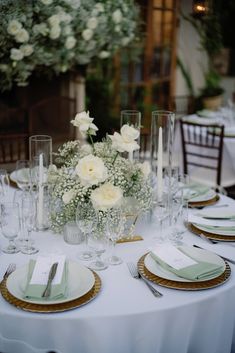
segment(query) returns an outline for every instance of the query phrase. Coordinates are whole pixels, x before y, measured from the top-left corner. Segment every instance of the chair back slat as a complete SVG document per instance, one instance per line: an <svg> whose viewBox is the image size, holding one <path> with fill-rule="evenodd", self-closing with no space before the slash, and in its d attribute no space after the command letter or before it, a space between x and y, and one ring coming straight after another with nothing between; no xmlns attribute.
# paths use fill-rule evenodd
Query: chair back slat
<svg viewBox="0 0 235 353"><path fill-rule="evenodd" d="M212 124L208 125L191 123L181 119L180 122L180 126L182 141L183 159L183 163L184 173L188 174L189 170L189 166L194 166L216 170L216 181L217 185L221 185L221 177L222 155L223 149L224 129L224 125ZM192 157L197 157L196 162Z"/></svg>

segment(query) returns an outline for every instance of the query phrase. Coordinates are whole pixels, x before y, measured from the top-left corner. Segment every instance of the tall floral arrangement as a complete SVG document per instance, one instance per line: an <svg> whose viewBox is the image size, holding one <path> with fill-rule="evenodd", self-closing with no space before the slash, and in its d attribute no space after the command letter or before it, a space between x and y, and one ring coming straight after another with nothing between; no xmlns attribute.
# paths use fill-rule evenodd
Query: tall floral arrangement
<svg viewBox="0 0 235 353"><path fill-rule="evenodd" d="M140 163L132 162L127 159L122 157L121 152L132 152L140 147L137 142L139 132L131 126L125 125L122 127L120 133L116 132L112 135L108 136L101 142L93 143L93 137L98 129L89 115L89 113L84 112L77 114L72 123L79 128L81 133L88 136L91 142L89 145L80 145L79 141L70 141L66 143L59 149L55 159L60 166L60 168L52 167L49 176L49 181L52 185L52 200L54 200L51 216L52 228L57 231L60 231L65 223L75 219L76 207L83 207L85 203L90 202L95 210L99 211L104 217L111 208L125 204L128 205L127 200L133 199L140 211L145 211L150 207L152 191L150 180L150 166L146 163Z"/></svg>
<svg viewBox="0 0 235 353"><path fill-rule="evenodd" d="M0 81L2 90L10 89L13 84L21 85L27 85L30 77L34 71L42 71L58 74L75 68L79 65L87 65L94 59L105 59L113 55L117 49L126 46L135 39L136 35L138 15L138 10L133 0L26 0L0 0L0 44L1 48L0 55Z"/></svg>

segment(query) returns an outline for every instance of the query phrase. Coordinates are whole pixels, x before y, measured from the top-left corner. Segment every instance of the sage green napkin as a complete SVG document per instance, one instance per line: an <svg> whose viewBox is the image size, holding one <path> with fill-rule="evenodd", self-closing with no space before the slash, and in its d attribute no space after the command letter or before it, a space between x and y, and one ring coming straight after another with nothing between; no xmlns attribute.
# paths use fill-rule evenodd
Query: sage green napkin
<svg viewBox="0 0 235 353"><path fill-rule="evenodd" d="M183 190L183 197L187 200L192 200L196 197L206 194L210 189L210 187L201 184L195 183L190 183L181 187Z"/></svg>
<svg viewBox="0 0 235 353"><path fill-rule="evenodd" d="M212 219L231 220L235 220L235 211L231 209L228 207L229 208L207 209L199 212L195 215L205 218Z"/></svg>
<svg viewBox="0 0 235 353"><path fill-rule="evenodd" d="M201 227L203 227L203 229L213 231L217 230L222 231L227 231L231 232L229 231L235 232L235 227L233 226L217 226L203 225L195 223L197 225Z"/></svg>
<svg viewBox="0 0 235 353"><path fill-rule="evenodd" d="M150 252L151 255L154 260L164 268L180 277L193 281L200 280L204 280L208 279L213 276L220 275L223 271L223 266L207 262L201 261L197 261L199 260L191 255L192 254L189 255L186 250L179 246L177 249L198 263L178 270L170 266L157 256L156 252Z"/></svg>
<svg viewBox="0 0 235 353"><path fill-rule="evenodd" d="M51 293L49 297L47 298L42 298L43 291L45 290L46 285L34 284L30 284L30 282L36 262L36 261L31 259L29 262L28 268L27 281L26 288L24 293L24 297L30 299L42 299L42 301L54 299L59 299L66 298L67 280L68 265L67 262L65 262L61 283L54 285L52 285L51 289Z"/></svg>

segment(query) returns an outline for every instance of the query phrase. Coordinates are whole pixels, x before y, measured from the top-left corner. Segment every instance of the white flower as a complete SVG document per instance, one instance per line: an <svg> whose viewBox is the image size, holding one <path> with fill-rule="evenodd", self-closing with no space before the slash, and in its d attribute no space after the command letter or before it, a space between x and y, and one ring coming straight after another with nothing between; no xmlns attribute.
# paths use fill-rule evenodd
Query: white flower
<svg viewBox="0 0 235 353"><path fill-rule="evenodd" d="M92 29L92 30L96 28L98 24L98 21L96 17L92 17L88 19L87 24L87 28Z"/></svg>
<svg viewBox="0 0 235 353"><path fill-rule="evenodd" d="M149 176L151 172L151 167L149 162L147 161L142 162L144 163L139 163L138 165L141 170L143 174L145 179L147 179Z"/></svg>
<svg viewBox="0 0 235 353"><path fill-rule="evenodd" d="M52 4L53 0L40 0L44 5L48 5Z"/></svg>
<svg viewBox="0 0 235 353"><path fill-rule="evenodd" d="M10 58L15 61L19 61L23 59L23 52L22 54L21 50L14 48L12 48L11 51Z"/></svg>
<svg viewBox="0 0 235 353"><path fill-rule="evenodd" d="M0 64L0 71L5 72L8 70L8 66L5 64Z"/></svg>
<svg viewBox="0 0 235 353"><path fill-rule="evenodd" d="M65 46L68 50L74 48L74 47L76 43L76 39L72 36L68 36L70 37L67 37L65 42Z"/></svg>
<svg viewBox="0 0 235 353"><path fill-rule="evenodd" d="M20 30L22 28L22 24L17 20L13 20L9 21L9 23L7 29L8 33L12 35L16 35Z"/></svg>
<svg viewBox="0 0 235 353"><path fill-rule="evenodd" d="M58 39L60 36L61 30L60 26L53 26L50 31L50 38L53 39Z"/></svg>
<svg viewBox="0 0 235 353"><path fill-rule="evenodd" d="M128 37L126 37L122 39L122 45L125 46L129 43L131 39Z"/></svg>
<svg viewBox="0 0 235 353"><path fill-rule="evenodd" d="M64 27L63 32L65 35L70 35L72 33L72 29L70 25L68 25Z"/></svg>
<svg viewBox="0 0 235 353"><path fill-rule="evenodd" d="M89 144L85 144L81 146L81 150L83 153L90 154L92 153L92 146Z"/></svg>
<svg viewBox="0 0 235 353"><path fill-rule="evenodd" d="M20 51L22 52L25 57L30 56L33 52L34 50L32 45L26 44L25 45L21 45L20 47Z"/></svg>
<svg viewBox="0 0 235 353"><path fill-rule="evenodd" d="M63 11L62 11L59 13L59 17L60 21L67 23L70 23L72 20L72 16L69 14Z"/></svg>
<svg viewBox="0 0 235 353"><path fill-rule="evenodd" d="M46 23L43 22L39 24L33 26L33 30L35 34L43 34L41 35L46 36L48 34L49 30Z"/></svg>
<svg viewBox="0 0 235 353"><path fill-rule="evenodd" d="M82 111L84 112L78 113L75 117L75 119L70 122L75 126L79 128L79 130L81 133L83 135L87 133L92 134L90 135L95 135L98 129L94 123L93 122L94 118L91 118L89 115L89 110L88 112Z"/></svg>
<svg viewBox="0 0 235 353"><path fill-rule="evenodd" d="M101 51L99 54L99 58L104 59L109 57L110 55L111 54L107 51Z"/></svg>
<svg viewBox="0 0 235 353"><path fill-rule="evenodd" d="M82 33L82 36L84 40L88 41L92 38L93 34L93 31L90 29L89 28L85 29Z"/></svg>
<svg viewBox="0 0 235 353"><path fill-rule="evenodd" d="M96 9L100 12L104 12L104 7L102 3L98 3L95 5L95 9Z"/></svg>
<svg viewBox="0 0 235 353"><path fill-rule="evenodd" d="M122 201L123 195L121 188L108 183L102 185L98 188L92 191L92 192L90 197L94 208L103 211L105 211L109 209L117 206L120 205L121 201Z"/></svg>
<svg viewBox="0 0 235 353"><path fill-rule="evenodd" d="M139 130L138 130L132 126L126 124L124 125L123 125L120 131L124 141L127 142L132 142L132 140L136 140L139 136Z"/></svg>
<svg viewBox="0 0 235 353"><path fill-rule="evenodd" d="M23 28L21 28L17 33L15 36L16 41L21 43L26 42L29 40L29 35L27 31Z"/></svg>
<svg viewBox="0 0 235 353"><path fill-rule="evenodd" d="M101 158L95 156L90 154L91 155L86 156L79 160L79 161L75 169L76 174L79 176L80 180L83 185L91 186L96 185L106 180L108 175L107 170Z"/></svg>
<svg viewBox="0 0 235 353"><path fill-rule="evenodd" d="M115 23L120 23L122 20L122 12L118 9L112 14L112 18Z"/></svg>
<svg viewBox="0 0 235 353"><path fill-rule="evenodd" d="M68 191L67 191L63 194L62 199L65 204L67 204L73 199L76 194L74 190L72 189Z"/></svg>
<svg viewBox="0 0 235 353"><path fill-rule="evenodd" d="M119 33L121 30L121 26L120 25L116 25L114 29L115 29L115 32Z"/></svg>
<svg viewBox="0 0 235 353"><path fill-rule="evenodd" d="M53 15L49 17L48 20L49 23L51 27L58 26L59 26L60 22L60 16L58 15Z"/></svg>

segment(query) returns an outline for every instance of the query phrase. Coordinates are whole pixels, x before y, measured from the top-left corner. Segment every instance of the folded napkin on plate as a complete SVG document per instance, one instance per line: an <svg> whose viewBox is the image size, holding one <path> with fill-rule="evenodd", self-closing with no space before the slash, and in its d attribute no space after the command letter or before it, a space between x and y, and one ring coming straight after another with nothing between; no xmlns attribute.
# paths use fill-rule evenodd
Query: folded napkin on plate
<svg viewBox="0 0 235 353"><path fill-rule="evenodd" d="M230 219L235 220L235 210L232 209L232 205L230 210L229 206L228 208L222 208L214 209L216 208L202 210L195 215L205 218L212 219L225 219L223 220Z"/></svg>
<svg viewBox="0 0 235 353"><path fill-rule="evenodd" d="M235 230L235 220L227 219L209 219L192 214L189 214L188 217L188 222L191 223L201 226L206 227L209 229L220 229L218 228L229 230Z"/></svg>
<svg viewBox="0 0 235 353"><path fill-rule="evenodd" d="M164 268L180 277L193 281L196 280L204 280L213 276L220 275L223 270L223 266L208 262L200 261L187 252L187 247L175 247L169 244L163 244L158 246L150 252L152 258Z"/></svg>
<svg viewBox="0 0 235 353"><path fill-rule="evenodd" d="M29 260L26 289L25 288L24 297L30 299L42 299L43 301L46 299L60 299L66 297L67 281L67 264L65 260L65 256L61 255L56 255L49 257L44 257L40 256L37 260ZM47 298L42 298L42 295L46 287L47 282L50 269L53 263L58 262L57 271L52 283L51 292L50 296Z"/></svg>
<svg viewBox="0 0 235 353"><path fill-rule="evenodd" d="M182 185L181 188L183 191L183 197L188 200L190 200L194 198L207 193L208 191L209 193L210 188L204 185L203 185L196 183L190 183L186 185Z"/></svg>

